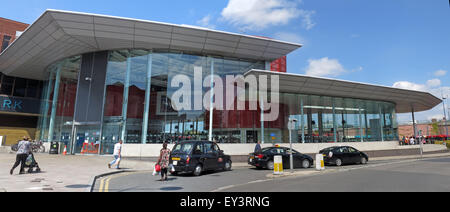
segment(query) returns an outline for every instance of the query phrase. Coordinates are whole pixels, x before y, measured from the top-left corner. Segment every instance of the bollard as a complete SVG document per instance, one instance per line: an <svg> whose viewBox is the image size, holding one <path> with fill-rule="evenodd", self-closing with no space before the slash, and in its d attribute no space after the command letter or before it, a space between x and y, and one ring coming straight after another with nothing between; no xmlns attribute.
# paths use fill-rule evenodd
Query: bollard
<svg viewBox="0 0 450 212"><path fill-rule="evenodd" d="M324 163L323 154L316 154L316 160L315 162L316 166L316 170L320 171L325 169Z"/></svg>
<svg viewBox="0 0 450 212"><path fill-rule="evenodd" d="M274 174L279 175L283 174L283 169L282 156L278 155L274 156Z"/></svg>

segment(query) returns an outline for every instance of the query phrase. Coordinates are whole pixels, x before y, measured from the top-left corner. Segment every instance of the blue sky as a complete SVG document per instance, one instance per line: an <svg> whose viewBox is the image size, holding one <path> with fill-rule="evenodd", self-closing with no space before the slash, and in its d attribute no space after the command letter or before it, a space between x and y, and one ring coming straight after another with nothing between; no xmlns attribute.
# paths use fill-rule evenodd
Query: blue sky
<svg viewBox="0 0 450 212"><path fill-rule="evenodd" d="M131 0L125 1L81 0L75 1L53 0L15 0L0 8L0 16L31 24L48 8L109 15L181 24L196 25L225 31L269 37L304 44L302 48L288 55L288 72L333 78L389 86L427 91L441 98L441 91L450 98L450 6L447 0L424 1L420 0L379 0L375 1L349 0L200 0L193 1L179 0ZM422 120L433 118L442 118L443 114L442 104L432 110L417 114L417 119ZM411 119L410 114L399 115L399 120L403 122Z"/></svg>

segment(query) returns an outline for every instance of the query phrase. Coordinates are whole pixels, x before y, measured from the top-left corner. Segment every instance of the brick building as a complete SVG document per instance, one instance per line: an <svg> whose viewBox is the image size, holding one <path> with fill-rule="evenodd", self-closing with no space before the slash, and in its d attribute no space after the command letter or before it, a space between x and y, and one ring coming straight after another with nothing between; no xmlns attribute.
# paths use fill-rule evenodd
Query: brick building
<svg viewBox="0 0 450 212"><path fill-rule="evenodd" d="M24 23L19 22L3 18L0 17L0 40L1 46L0 51L3 52L3 50L7 48L7 46L15 40L29 25Z"/></svg>
<svg viewBox="0 0 450 212"><path fill-rule="evenodd" d="M3 145L10 145L15 143L19 139L25 136L35 139L36 128L39 115L41 91L43 85L42 81L9 76L2 73L0 73L0 134ZM7 19L0 17L0 51L3 52L29 25L27 24Z"/></svg>
<svg viewBox="0 0 450 212"><path fill-rule="evenodd" d="M438 124L437 125L437 129L433 129L433 123L416 124L417 134L428 136L439 135L444 135L448 132L447 131L446 127L449 125L445 125L444 122L433 122ZM398 126L400 139L402 136L408 137L414 135L413 125L411 124L406 124L404 125L400 125Z"/></svg>

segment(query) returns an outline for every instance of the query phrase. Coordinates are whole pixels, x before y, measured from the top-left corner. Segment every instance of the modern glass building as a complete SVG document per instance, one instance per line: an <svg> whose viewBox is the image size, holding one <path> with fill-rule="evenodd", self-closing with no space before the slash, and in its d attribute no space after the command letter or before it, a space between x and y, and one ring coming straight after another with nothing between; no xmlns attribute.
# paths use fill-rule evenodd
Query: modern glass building
<svg viewBox="0 0 450 212"><path fill-rule="evenodd" d="M48 10L22 34L0 57L0 70L7 75L27 77L44 81L37 136L40 140L64 142L73 154L83 152L83 145L91 144L95 154L111 154L114 143L121 139L126 143L147 144L188 140L214 140L221 143L254 143L259 140L268 143L288 143L290 139L288 125L290 119L298 120L293 127L292 139L293 143L313 143L387 141L398 140L396 113L400 113L429 110L442 101L429 93L372 85L270 71L270 63L301 47L301 45L259 37L241 35L193 27L90 14ZM245 109L237 108L238 83L232 83L231 94L224 91L223 100L224 105L235 105L231 108L209 110L203 106L216 102L220 95L216 95L212 98L202 98L219 83L225 85L227 76L251 76L255 76L258 85L269 84L258 77L264 75L272 79L279 79L279 94L278 103L270 96L271 101L279 105L279 113L276 119L265 121L264 116L268 111L257 102L257 110L250 109L251 99L244 97ZM174 97L180 89L179 76L192 83L183 87L193 96L181 98L192 109L178 108L174 102ZM202 101L202 106L197 105L198 96ZM246 95L251 88L245 84ZM212 82L207 76L217 76Z"/></svg>

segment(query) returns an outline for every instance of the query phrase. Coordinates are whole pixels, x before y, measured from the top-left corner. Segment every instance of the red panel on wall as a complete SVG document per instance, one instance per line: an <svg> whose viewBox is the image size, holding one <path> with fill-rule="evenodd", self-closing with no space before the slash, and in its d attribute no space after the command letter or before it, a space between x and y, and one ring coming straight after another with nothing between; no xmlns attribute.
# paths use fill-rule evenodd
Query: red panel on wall
<svg viewBox="0 0 450 212"><path fill-rule="evenodd" d="M271 71L280 72L286 73L287 71L287 67L286 69L287 65L286 60L287 57L285 56L276 60L271 63Z"/></svg>

